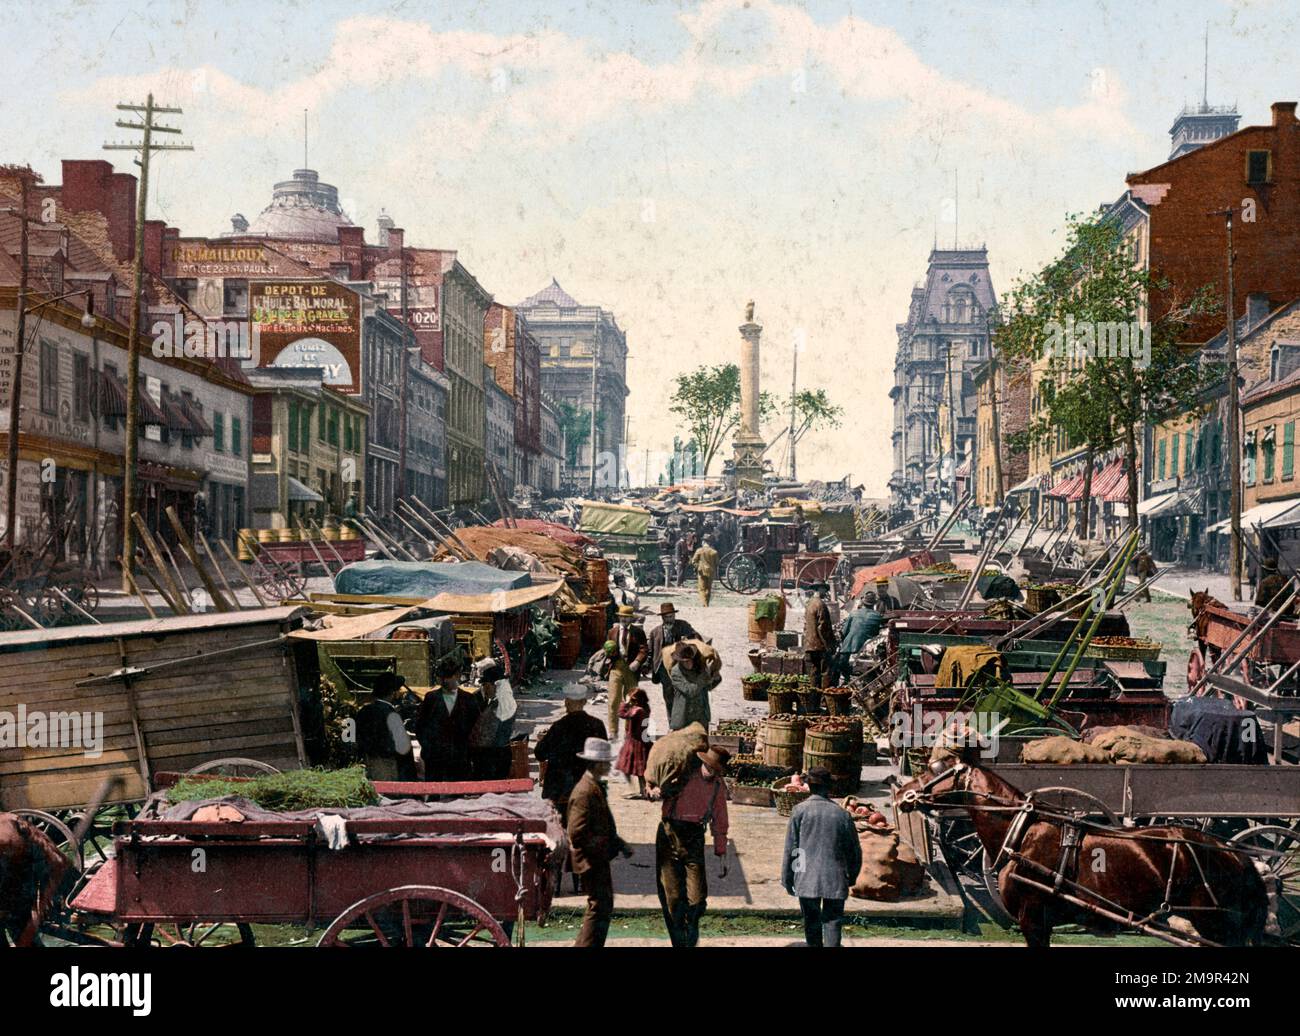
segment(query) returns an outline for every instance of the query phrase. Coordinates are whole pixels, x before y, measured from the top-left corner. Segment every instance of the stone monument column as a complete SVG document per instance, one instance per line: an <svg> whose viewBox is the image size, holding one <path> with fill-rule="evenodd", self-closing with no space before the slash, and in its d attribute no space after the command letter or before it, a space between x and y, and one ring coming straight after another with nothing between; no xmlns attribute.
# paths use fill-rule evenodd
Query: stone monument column
<svg viewBox="0 0 1300 1036"><path fill-rule="evenodd" d="M762 326L754 321L754 304L751 300L746 307L745 323L738 327L742 338L740 372L741 418L738 432L733 441L735 478L738 486L761 487L763 468L762 458L765 445L760 432L760 341Z"/></svg>

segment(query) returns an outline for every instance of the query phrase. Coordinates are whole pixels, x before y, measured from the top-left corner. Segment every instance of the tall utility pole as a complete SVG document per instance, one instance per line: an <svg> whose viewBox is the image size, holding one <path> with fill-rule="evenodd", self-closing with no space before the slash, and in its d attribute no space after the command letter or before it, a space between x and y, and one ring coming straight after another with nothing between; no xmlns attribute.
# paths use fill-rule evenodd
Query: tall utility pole
<svg viewBox="0 0 1300 1036"><path fill-rule="evenodd" d="M11 373L6 484L6 508L5 545L11 554L16 542L16 526L17 480L23 364L25 345L26 304L29 273L28 199L30 186L41 181L41 177L28 167L11 167L0 169L3 174L15 176L20 184L19 220L20 224L20 274L17 303L14 357Z"/></svg>
<svg viewBox="0 0 1300 1036"><path fill-rule="evenodd" d="M140 169L134 244L132 302L129 323L128 353L127 404L124 459L123 504L120 513L123 527L122 556L124 590L130 592L134 558L134 534L132 516L135 509L135 483L137 456L139 355L138 337L142 294L144 233L147 211L148 176L151 154L156 151L193 150L192 146L185 144L160 144L153 141L153 133L180 134L180 129L153 123L157 114L182 114L181 108L155 106L151 92L143 105L117 104L117 110L138 113L140 122L116 120L117 127L143 133L141 142L105 144L104 150L130 150L138 153L135 163Z"/></svg>
<svg viewBox="0 0 1300 1036"><path fill-rule="evenodd" d="M789 453L790 457L790 477L792 481L797 480L796 453L796 423L797 375L797 361L799 349L799 342L796 338L793 350L791 394L790 399Z"/></svg>
<svg viewBox="0 0 1300 1036"><path fill-rule="evenodd" d="M597 433L598 429L597 420L597 379L599 366L600 352L599 346L600 340L598 323L593 323L592 355L591 402L590 430L591 456L590 491L594 497L597 484Z"/></svg>
<svg viewBox="0 0 1300 1036"><path fill-rule="evenodd" d="M948 386L949 428L950 444L952 460L952 502L955 509L958 499L956 473L958 462L958 451L956 435L956 417L954 393L952 377L952 343L949 339L946 350L946 362Z"/></svg>
<svg viewBox="0 0 1300 1036"><path fill-rule="evenodd" d="M1242 543L1241 519L1242 501L1242 480L1240 447L1238 365L1235 331L1236 324L1233 238L1233 210L1229 208L1213 214L1225 217L1227 244L1227 316L1226 339L1228 368L1227 381L1227 452L1230 463L1230 547L1229 568L1230 586L1234 602L1242 600L1241 577Z"/></svg>
<svg viewBox="0 0 1300 1036"><path fill-rule="evenodd" d="M993 462L994 502L999 508L1004 501L1001 453L1000 422L998 392L998 371L996 353L990 337L990 369L988 374L990 386L991 427L990 431ZM973 475L978 479L978 474L973 471Z"/></svg>

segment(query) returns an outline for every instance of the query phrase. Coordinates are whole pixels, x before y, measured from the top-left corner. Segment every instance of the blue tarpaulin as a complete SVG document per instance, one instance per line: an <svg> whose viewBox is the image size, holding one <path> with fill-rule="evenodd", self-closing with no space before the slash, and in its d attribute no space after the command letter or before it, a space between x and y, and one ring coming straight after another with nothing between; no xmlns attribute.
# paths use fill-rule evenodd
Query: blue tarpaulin
<svg viewBox="0 0 1300 1036"><path fill-rule="evenodd" d="M439 563L373 560L349 564L341 569L335 578L335 591L341 594L395 596L427 599L442 593L470 595L525 588L533 585L529 573L520 571L504 571L480 562Z"/></svg>

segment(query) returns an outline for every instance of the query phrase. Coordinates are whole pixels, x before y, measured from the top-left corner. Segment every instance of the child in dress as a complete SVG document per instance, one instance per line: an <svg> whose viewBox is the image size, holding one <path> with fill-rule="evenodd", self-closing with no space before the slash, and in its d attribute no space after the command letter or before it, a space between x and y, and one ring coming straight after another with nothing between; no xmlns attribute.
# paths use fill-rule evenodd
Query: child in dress
<svg viewBox="0 0 1300 1036"><path fill-rule="evenodd" d="M627 795L628 799L646 799L645 769L649 746L644 737L650 714L650 703L645 691L638 687L618 709L619 716L626 721L626 733L616 765L617 769L624 774L629 784L634 776L639 781L639 793Z"/></svg>

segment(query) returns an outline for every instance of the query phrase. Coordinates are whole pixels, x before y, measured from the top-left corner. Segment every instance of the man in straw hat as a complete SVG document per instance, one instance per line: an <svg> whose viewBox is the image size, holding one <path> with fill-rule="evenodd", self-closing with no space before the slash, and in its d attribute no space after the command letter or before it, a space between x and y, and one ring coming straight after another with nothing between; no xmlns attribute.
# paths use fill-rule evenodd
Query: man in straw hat
<svg viewBox="0 0 1300 1036"><path fill-rule="evenodd" d="M811 947L840 946L845 899L862 866L861 847L850 812L829 800L832 783L831 771L823 767L812 767L806 777L812 794L793 810L787 830L782 870L782 884L789 894L798 897L804 922L806 944Z"/></svg>
<svg viewBox="0 0 1300 1036"><path fill-rule="evenodd" d="M587 906L580 931L574 945L581 947L599 947L604 946L614 907L614 895L610 864L615 855L631 856L631 850L618 835L614 818L609 807L604 779L609 773L613 756L611 743L604 738L590 737L576 757L585 762L586 770L574 788L569 800L567 831L570 844L571 864L587 897Z"/></svg>
<svg viewBox="0 0 1300 1036"><path fill-rule="evenodd" d="M658 894L672 945L678 948L694 947L698 943L700 919L706 910L708 889L704 844L706 827L712 830L715 856L719 859L721 877L725 877L728 827L727 797L723 774L729 755L725 748L711 747L695 754L696 765L678 793L663 799L662 818L656 836L656 869Z"/></svg>
<svg viewBox="0 0 1300 1036"><path fill-rule="evenodd" d="M901 610L901 603L889 593L890 580L887 576L881 575L875 578L874 582L878 608L882 612Z"/></svg>
<svg viewBox="0 0 1300 1036"><path fill-rule="evenodd" d="M617 622L609 637L616 647L609 669L608 692L608 729L612 740L617 740L619 735L619 709L628 694L638 686L639 674L648 657L648 640L643 627L637 620L637 611L631 605L620 605L617 611Z"/></svg>

